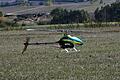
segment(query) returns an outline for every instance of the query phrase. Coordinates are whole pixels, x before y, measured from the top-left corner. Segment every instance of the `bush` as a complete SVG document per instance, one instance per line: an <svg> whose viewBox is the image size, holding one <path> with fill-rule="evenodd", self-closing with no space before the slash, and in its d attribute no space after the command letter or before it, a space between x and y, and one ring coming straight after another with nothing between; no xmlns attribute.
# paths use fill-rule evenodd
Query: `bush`
<svg viewBox="0 0 120 80"><path fill-rule="evenodd" d="M46 25L51 23L47 21L40 21L36 23L38 24L36 25Z"/></svg>
<svg viewBox="0 0 120 80"><path fill-rule="evenodd" d="M20 25L12 21L7 22L3 21L0 21L0 28L2 28L6 30L13 30L16 26L16 28L20 26Z"/></svg>
<svg viewBox="0 0 120 80"><path fill-rule="evenodd" d="M5 28L6 26L6 24L4 22L0 21L0 28Z"/></svg>
<svg viewBox="0 0 120 80"><path fill-rule="evenodd" d="M21 26L26 26L25 22L24 24L23 22Z"/></svg>

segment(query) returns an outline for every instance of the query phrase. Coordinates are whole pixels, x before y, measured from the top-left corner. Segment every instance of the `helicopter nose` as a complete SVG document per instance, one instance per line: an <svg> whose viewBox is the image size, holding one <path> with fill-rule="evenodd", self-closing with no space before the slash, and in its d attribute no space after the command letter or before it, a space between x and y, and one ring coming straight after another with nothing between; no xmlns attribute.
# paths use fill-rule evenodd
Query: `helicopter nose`
<svg viewBox="0 0 120 80"><path fill-rule="evenodd" d="M83 45L83 43L80 43L80 45Z"/></svg>
<svg viewBox="0 0 120 80"><path fill-rule="evenodd" d="M77 43L77 45L83 45L83 43Z"/></svg>

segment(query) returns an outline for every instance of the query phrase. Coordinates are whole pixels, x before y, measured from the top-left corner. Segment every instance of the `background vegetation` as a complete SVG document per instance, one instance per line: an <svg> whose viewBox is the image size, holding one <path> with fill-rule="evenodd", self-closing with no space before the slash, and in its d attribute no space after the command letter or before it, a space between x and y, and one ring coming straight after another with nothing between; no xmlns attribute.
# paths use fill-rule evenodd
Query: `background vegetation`
<svg viewBox="0 0 120 80"><path fill-rule="evenodd" d="M120 2L118 3L114 3L110 5L107 5L103 7L100 8L102 9L97 8L94 13L95 15L95 21L102 22L120 22Z"/></svg>
<svg viewBox="0 0 120 80"><path fill-rule="evenodd" d="M73 28L78 28L82 26L87 27L99 27L114 26L120 26L120 2L115 2L117 3L113 3L102 7L101 8L97 8L93 14L86 12L88 11L82 10L69 10L61 8L57 8L53 9L50 13L50 19L46 21L40 21L36 22L36 25L45 25L58 24L58 26L55 26L54 27L54 28L58 28L57 29L61 27L63 28L70 28L68 27ZM1 28L5 27L6 29L6 27L10 29L14 27L25 26L27 25L24 23L21 25L18 24L14 21L2 21L1 19L0 23L1 27L0 25ZM64 25L64 27L63 26L59 26L60 25L62 24L71 24L70 25L69 27L66 25ZM3 15L1 11L0 14L1 17ZM72 25L72 24L76 24L77 25Z"/></svg>
<svg viewBox="0 0 120 80"><path fill-rule="evenodd" d="M89 18L89 16L87 12L83 10L71 10L69 11L65 9L59 8L57 8L53 10L52 9L51 14L53 18L51 21L52 24L63 24L76 23L88 22Z"/></svg>

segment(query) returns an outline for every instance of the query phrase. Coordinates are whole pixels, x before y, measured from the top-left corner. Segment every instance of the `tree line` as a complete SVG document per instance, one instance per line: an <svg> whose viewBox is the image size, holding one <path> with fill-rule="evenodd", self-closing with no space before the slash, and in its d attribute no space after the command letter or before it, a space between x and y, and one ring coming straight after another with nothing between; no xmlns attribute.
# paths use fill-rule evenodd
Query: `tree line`
<svg viewBox="0 0 120 80"><path fill-rule="evenodd" d="M65 9L61 8L57 8L53 10L52 9L51 13L50 13L53 18L52 17L51 23L54 24L65 24L68 23L66 24L71 23L80 23L85 22L89 20L89 17L87 12L83 10L71 10L69 11Z"/></svg>
<svg viewBox="0 0 120 80"><path fill-rule="evenodd" d="M120 22L120 2L117 3L112 3L111 5L107 5L103 7L99 8L96 9L94 13L94 19L91 19L91 17L87 11L83 10L69 10L71 11L61 8L57 8L51 11L51 13L50 13L53 18L52 17L51 24L62 24L75 23L79 23L88 22L92 20L92 21L97 22Z"/></svg>
<svg viewBox="0 0 120 80"><path fill-rule="evenodd" d="M97 8L94 13L95 17L95 20L99 22L120 22L120 2L118 3L114 3L110 5L107 5L103 7L100 8L102 9Z"/></svg>
<svg viewBox="0 0 120 80"><path fill-rule="evenodd" d="M120 2L116 2L118 3L112 3L111 5L107 5L103 7L99 8L96 9L94 13L94 18L92 17L91 19L91 17L87 11L83 10L69 10L61 8L57 8L52 10L50 13L51 19L50 21L46 23L47 22L43 22L43 23L48 24L69 24L78 23L82 23L97 22L120 22ZM4 15L3 14L1 10L0 13L0 17ZM1 20L0 23L1 25Z"/></svg>

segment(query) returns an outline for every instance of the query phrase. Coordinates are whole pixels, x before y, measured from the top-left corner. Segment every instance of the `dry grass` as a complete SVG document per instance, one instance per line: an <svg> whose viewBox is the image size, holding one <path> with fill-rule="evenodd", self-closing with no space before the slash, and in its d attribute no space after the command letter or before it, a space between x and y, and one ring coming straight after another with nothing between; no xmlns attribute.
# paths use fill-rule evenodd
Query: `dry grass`
<svg viewBox="0 0 120 80"><path fill-rule="evenodd" d="M56 48L51 46L53 46L54 45L47 46L49 45L37 46L29 46L26 52L22 55L21 52L23 48L23 42L25 41L25 37L31 37L31 42L35 41L35 42L39 41L43 42L46 41L50 41L54 40L55 41L59 39L62 35L63 34L55 34L47 32L38 32L31 31L33 32L19 31L4 31L0 32L0 80L119 80L120 78L119 73L120 75L120 45L120 32L100 32L101 31L103 31L103 29L94 28L90 29L94 32L90 33L86 33L76 34L77 36L81 35L85 37L86 41L83 47L77 47L82 51L74 53L69 53L61 52L61 49ZM84 28L82 29L86 30L88 29ZM104 30L109 30L110 29L106 29ZM98 33L95 31L100 31L98 32Z"/></svg>

